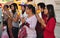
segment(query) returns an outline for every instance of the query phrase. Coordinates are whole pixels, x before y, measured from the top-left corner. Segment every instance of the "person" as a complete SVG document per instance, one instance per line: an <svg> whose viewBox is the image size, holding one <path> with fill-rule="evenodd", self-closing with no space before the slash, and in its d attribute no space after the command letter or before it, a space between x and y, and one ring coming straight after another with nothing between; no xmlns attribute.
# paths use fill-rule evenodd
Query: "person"
<svg viewBox="0 0 60 38"><path fill-rule="evenodd" d="M11 5L9 5L9 10L11 13Z"/></svg>
<svg viewBox="0 0 60 38"><path fill-rule="evenodd" d="M2 23L2 5L0 3L0 23Z"/></svg>
<svg viewBox="0 0 60 38"><path fill-rule="evenodd" d="M0 27L2 27L1 24L2 26L2 4L0 4L0 25L1 23ZM0 36L1 38L2 31L1 30L3 29L0 28Z"/></svg>
<svg viewBox="0 0 60 38"><path fill-rule="evenodd" d="M53 5L49 4L50 5L47 5L44 11L44 14L48 15L47 16L46 20L47 18L47 25L43 19L41 20L40 21L42 25L44 27L44 31L43 35L44 33L44 38L55 38L54 31L56 23L56 21L54 9Z"/></svg>
<svg viewBox="0 0 60 38"><path fill-rule="evenodd" d="M16 3L12 3L11 6L12 18L12 30L13 36L14 38L18 38L18 34L19 26L19 20L18 22L19 18L17 11L18 8Z"/></svg>
<svg viewBox="0 0 60 38"><path fill-rule="evenodd" d="M39 23L40 19L38 18L41 18L45 20L46 17L44 13L45 5L44 3L39 3L37 4L39 11L40 9L40 13L38 14L36 14L37 19L38 19L36 27L37 37L38 38L43 38L43 30L44 32L43 26L42 28L40 21Z"/></svg>
<svg viewBox="0 0 60 38"><path fill-rule="evenodd" d="M36 38L36 30L35 31L36 23L37 23L37 19L35 15L35 7L33 5L30 5L30 4L26 6L26 12L28 15L27 19L24 18L22 19L22 23L25 24L23 27L25 32L27 32L25 33L26 34L24 38ZM18 36L21 37L21 35ZM26 35L28 35L26 36ZM26 31L25 30L26 30ZM20 33L21 34L21 33ZM27 34L26 33L27 33ZM23 34L24 35L24 34ZM23 37L22 38L23 38Z"/></svg>
<svg viewBox="0 0 60 38"><path fill-rule="evenodd" d="M7 18L6 12L8 8L8 5L4 5L3 12L3 25L7 25L6 26L8 25L7 21L8 17ZM6 9L5 10L5 8L6 8Z"/></svg>
<svg viewBox="0 0 60 38"><path fill-rule="evenodd" d="M24 4L20 4L22 12L20 15L20 17L25 18L27 18L26 9L26 5ZM22 27L22 22L20 20L20 27Z"/></svg>
<svg viewBox="0 0 60 38"><path fill-rule="evenodd" d="M12 29L11 31L12 28L12 24L11 26L12 22L11 19L11 15L8 9L8 5L4 5L3 10L3 26L7 26L7 32L9 36L9 38L13 38Z"/></svg>
<svg viewBox="0 0 60 38"><path fill-rule="evenodd" d="M21 5L22 13L23 16L21 17L27 17L26 10L26 5L24 4L25 5Z"/></svg>

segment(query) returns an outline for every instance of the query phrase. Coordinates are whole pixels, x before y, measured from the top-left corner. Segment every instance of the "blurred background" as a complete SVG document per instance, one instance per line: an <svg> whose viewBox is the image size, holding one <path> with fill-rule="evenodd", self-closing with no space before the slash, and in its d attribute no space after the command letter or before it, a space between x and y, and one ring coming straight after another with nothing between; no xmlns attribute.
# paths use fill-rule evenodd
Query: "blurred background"
<svg viewBox="0 0 60 38"><path fill-rule="evenodd" d="M17 3L18 7L18 11L19 10L22 8L18 5L21 4L25 4L30 3L34 5L35 7L39 2L43 2L47 5L48 4L53 4L54 6L56 17L57 22L55 32L56 38L60 38L60 0L0 0L0 5L2 5L2 8L5 4L9 5L13 3ZM1 35L1 23L0 25L0 37ZM1 22L1 17L0 20ZM1 16L1 12L0 14Z"/></svg>

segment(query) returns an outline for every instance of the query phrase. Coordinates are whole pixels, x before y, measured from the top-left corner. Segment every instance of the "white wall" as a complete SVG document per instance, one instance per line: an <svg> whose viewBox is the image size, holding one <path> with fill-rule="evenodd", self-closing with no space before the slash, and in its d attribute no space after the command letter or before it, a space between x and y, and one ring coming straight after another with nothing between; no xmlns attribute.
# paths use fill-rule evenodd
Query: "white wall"
<svg viewBox="0 0 60 38"><path fill-rule="evenodd" d="M55 1L53 0L34 0L36 4L40 2L44 2L46 5L49 4L53 4L55 8Z"/></svg>
<svg viewBox="0 0 60 38"><path fill-rule="evenodd" d="M22 0L20 1L27 2L27 0L26 0Z"/></svg>
<svg viewBox="0 0 60 38"><path fill-rule="evenodd" d="M44 0L32 0L35 1L36 4L40 2L44 2Z"/></svg>
<svg viewBox="0 0 60 38"><path fill-rule="evenodd" d="M44 0L45 4L53 4L55 9L57 9L55 7L56 5L54 0L45 0L45 2Z"/></svg>

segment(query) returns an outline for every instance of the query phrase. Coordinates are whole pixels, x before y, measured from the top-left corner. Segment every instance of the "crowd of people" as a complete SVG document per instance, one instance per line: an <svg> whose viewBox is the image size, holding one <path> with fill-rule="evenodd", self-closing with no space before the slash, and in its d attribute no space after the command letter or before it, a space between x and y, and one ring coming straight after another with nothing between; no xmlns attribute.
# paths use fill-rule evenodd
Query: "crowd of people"
<svg viewBox="0 0 60 38"><path fill-rule="evenodd" d="M12 4L8 6L9 5L4 5L2 12L3 12L3 18L2 16L3 20L3 26L1 27L3 27L2 31L6 31L8 35L8 38L55 38L54 31L56 23L55 13L54 8L52 4L45 5L44 3L38 3L36 9L35 6L31 5L33 4L28 4L22 5L21 3L20 7L21 5L21 9L22 11L20 15L18 15L18 7L16 3L12 3ZM35 11L40 10L40 12L38 13ZM4 38L5 38L5 37L4 36Z"/></svg>

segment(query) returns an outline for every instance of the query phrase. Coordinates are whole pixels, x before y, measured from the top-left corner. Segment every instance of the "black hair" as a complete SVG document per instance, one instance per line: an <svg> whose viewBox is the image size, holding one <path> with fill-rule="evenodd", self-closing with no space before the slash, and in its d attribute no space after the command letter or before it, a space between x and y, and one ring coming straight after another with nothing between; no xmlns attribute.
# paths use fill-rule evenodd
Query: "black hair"
<svg viewBox="0 0 60 38"><path fill-rule="evenodd" d="M32 0L26 0L29 2L34 1Z"/></svg>
<svg viewBox="0 0 60 38"><path fill-rule="evenodd" d="M35 8L33 5L30 4L26 6L30 9L31 9L33 14L35 14L36 13Z"/></svg>
<svg viewBox="0 0 60 38"><path fill-rule="evenodd" d="M43 9L45 9L45 4L43 3L38 3L37 5L41 7Z"/></svg>
<svg viewBox="0 0 60 38"><path fill-rule="evenodd" d="M24 14L26 7L25 5L20 5L24 7L24 12L22 9L22 14Z"/></svg>
<svg viewBox="0 0 60 38"><path fill-rule="evenodd" d="M12 3L11 6L13 5L14 6L14 10L12 10L12 13L15 14L17 9L18 9L18 7L16 3ZM11 7L10 6L10 8L11 8Z"/></svg>
<svg viewBox="0 0 60 38"><path fill-rule="evenodd" d="M49 15L48 22L50 18L54 17L56 21L54 9L54 6L51 4L49 4L48 6L47 4L48 14Z"/></svg>
<svg viewBox="0 0 60 38"><path fill-rule="evenodd" d="M9 6L8 5L4 5L4 7L9 8Z"/></svg>
<svg viewBox="0 0 60 38"><path fill-rule="evenodd" d="M11 5L9 5L9 8L11 8Z"/></svg>
<svg viewBox="0 0 60 38"><path fill-rule="evenodd" d="M18 7L16 3L12 3L11 5L13 5L15 9L18 9Z"/></svg>
<svg viewBox="0 0 60 38"><path fill-rule="evenodd" d="M21 5L25 8L27 7L25 5Z"/></svg>

